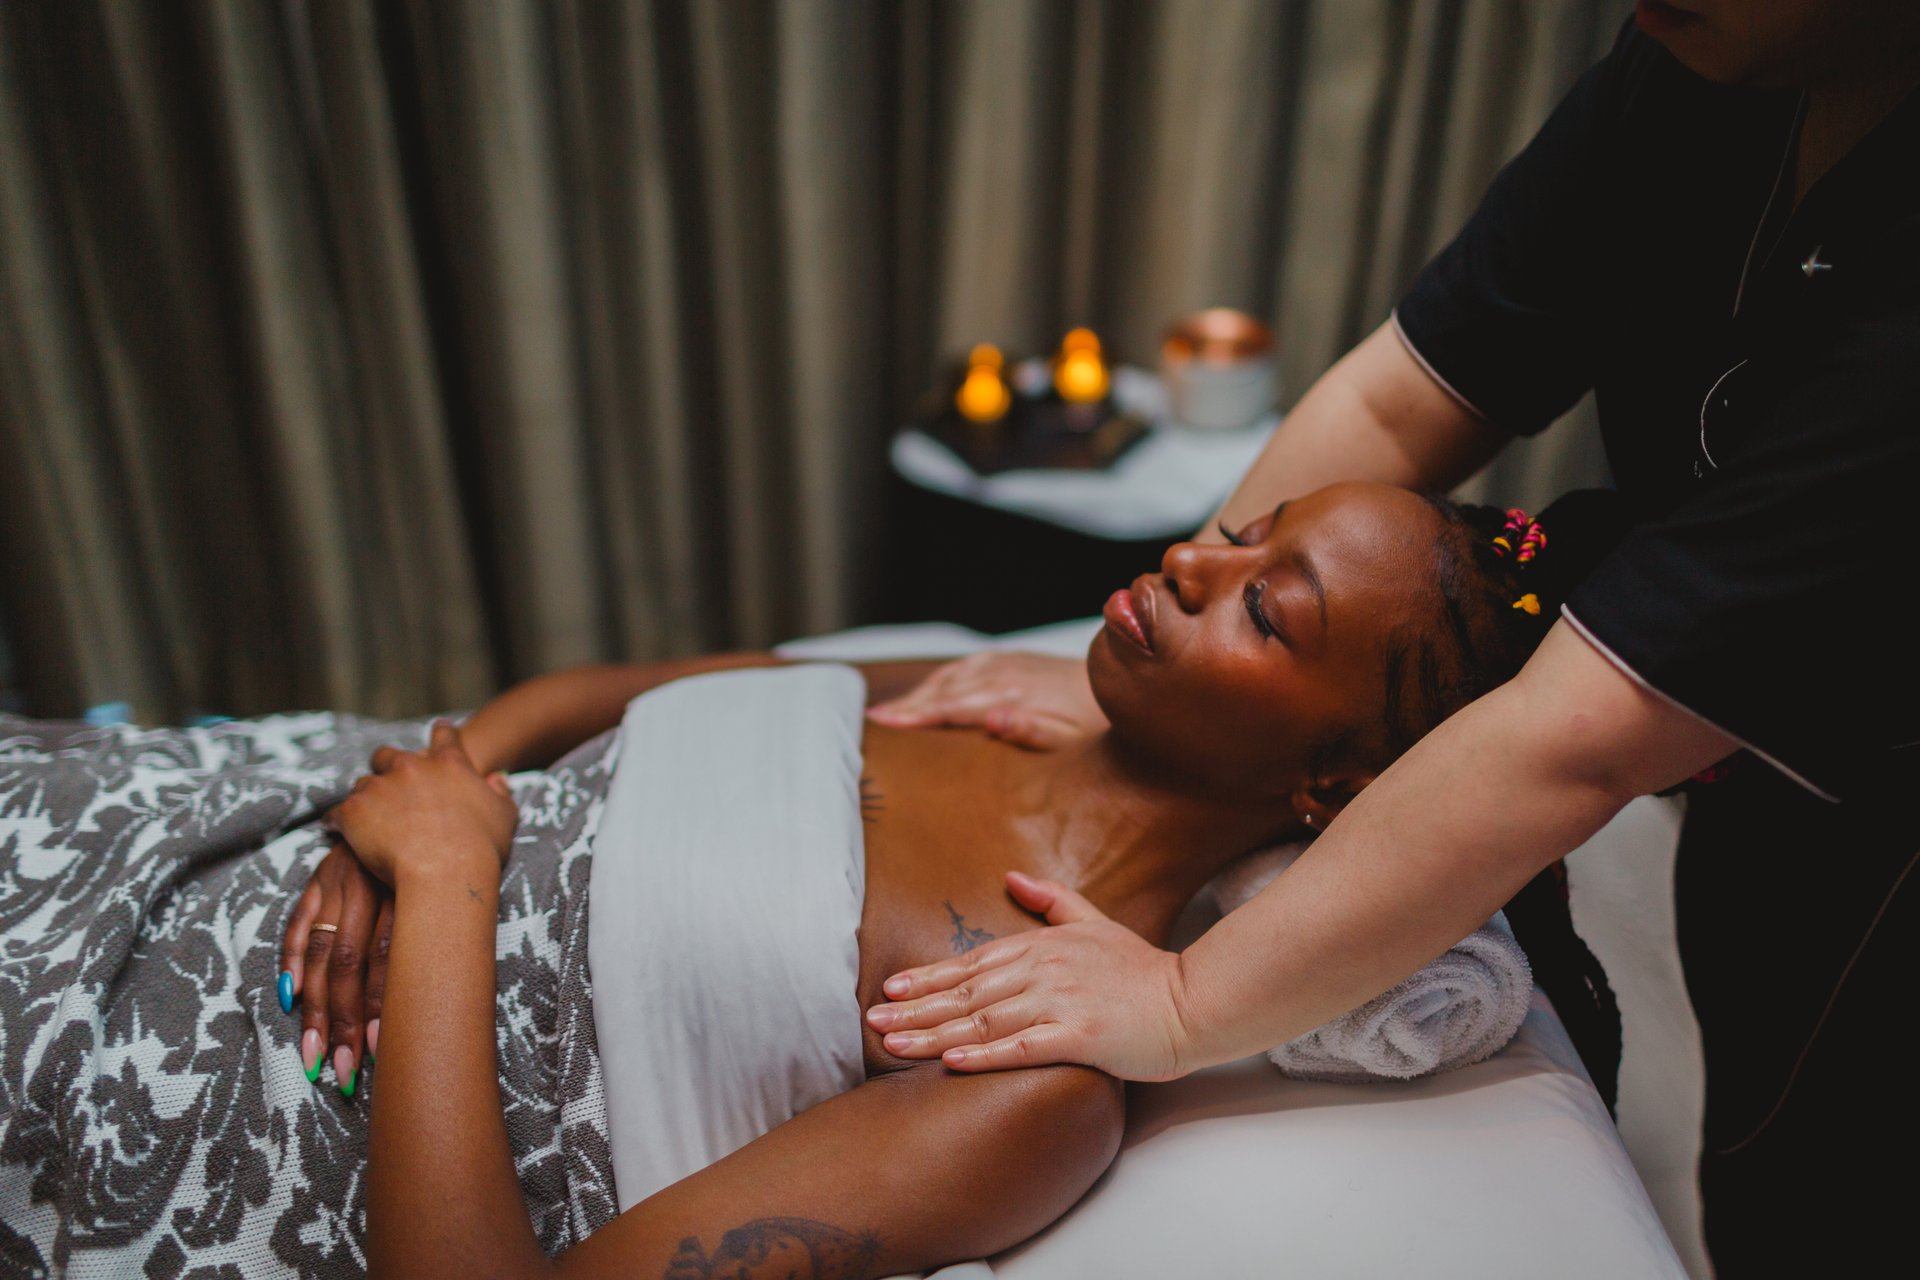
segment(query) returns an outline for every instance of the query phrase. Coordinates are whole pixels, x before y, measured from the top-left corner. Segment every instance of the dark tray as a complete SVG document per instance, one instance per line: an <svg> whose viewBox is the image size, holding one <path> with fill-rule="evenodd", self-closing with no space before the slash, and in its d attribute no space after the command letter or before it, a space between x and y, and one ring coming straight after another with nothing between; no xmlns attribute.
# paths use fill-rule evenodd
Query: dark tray
<svg viewBox="0 0 1920 1280"><path fill-rule="evenodd" d="M949 396L937 410L920 416L917 425L934 439L949 448L977 474L984 476L1017 469L1098 470L1108 467L1148 433L1147 423L1118 411L1110 398L1094 404L1071 404L1053 395L1029 397L1016 394L1005 418L987 426L964 419L953 407Z"/></svg>

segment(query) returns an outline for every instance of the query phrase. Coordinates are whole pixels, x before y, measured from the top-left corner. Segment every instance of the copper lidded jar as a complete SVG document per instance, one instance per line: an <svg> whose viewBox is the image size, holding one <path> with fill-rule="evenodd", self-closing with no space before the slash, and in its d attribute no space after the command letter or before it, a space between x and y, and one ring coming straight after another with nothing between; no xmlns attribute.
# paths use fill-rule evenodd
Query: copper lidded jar
<svg viewBox="0 0 1920 1280"><path fill-rule="evenodd" d="M1225 430L1249 427L1270 413L1276 401L1276 366L1272 331L1252 315L1230 308L1211 308L1183 317L1168 333L1162 344L1161 366L1168 399L1169 419L1175 424L1198 429Z"/></svg>

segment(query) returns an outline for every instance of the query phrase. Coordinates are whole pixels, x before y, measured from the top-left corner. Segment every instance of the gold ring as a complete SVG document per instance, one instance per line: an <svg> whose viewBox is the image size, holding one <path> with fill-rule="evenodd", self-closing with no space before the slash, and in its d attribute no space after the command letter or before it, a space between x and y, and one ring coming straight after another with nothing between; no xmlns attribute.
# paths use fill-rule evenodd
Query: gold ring
<svg viewBox="0 0 1920 1280"><path fill-rule="evenodd" d="M338 931L340 925L331 923L316 923L310 927L313 932L327 932L332 933Z"/></svg>

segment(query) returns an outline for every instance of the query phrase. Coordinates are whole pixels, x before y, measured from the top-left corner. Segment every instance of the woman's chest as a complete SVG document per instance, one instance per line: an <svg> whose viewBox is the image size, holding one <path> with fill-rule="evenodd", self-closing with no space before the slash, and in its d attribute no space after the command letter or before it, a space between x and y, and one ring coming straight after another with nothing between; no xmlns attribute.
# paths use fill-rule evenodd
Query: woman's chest
<svg viewBox="0 0 1920 1280"><path fill-rule="evenodd" d="M1003 878L1008 869L1027 869L1019 842L962 773L924 769L917 760L896 758L869 742L868 770L862 785L866 864L866 892L860 928L858 998L862 1010L885 1000L883 981L900 970L966 953L996 938L1036 927L1037 921L1010 900ZM882 1049L879 1036L863 1025L868 1075L906 1065Z"/></svg>

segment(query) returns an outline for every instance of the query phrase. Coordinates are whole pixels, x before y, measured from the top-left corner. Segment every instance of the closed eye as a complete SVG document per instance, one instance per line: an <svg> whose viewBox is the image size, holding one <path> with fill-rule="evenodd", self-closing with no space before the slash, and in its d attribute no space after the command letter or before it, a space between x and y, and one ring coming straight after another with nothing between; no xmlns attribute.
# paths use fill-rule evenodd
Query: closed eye
<svg viewBox="0 0 1920 1280"><path fill-rule="evenodd" d="M1256 629L1264 636L1280 640L1284 644L1290 644L1290 640L1268 615L1266 615L1262 606L1267 585L1262 581L1249 583L1243 590L1243 604Z"/></svg>
<svg viewBox="0 0 1920 1280"><path fill-rule="evenodd" d="M1224 518L1217 522L1217 529L1229 544L1242 547L1264 542L1278 522L1286 507L1287 503L1281 503L1272 512L1248 522L1237 533L1225 524Z"/></svg>

